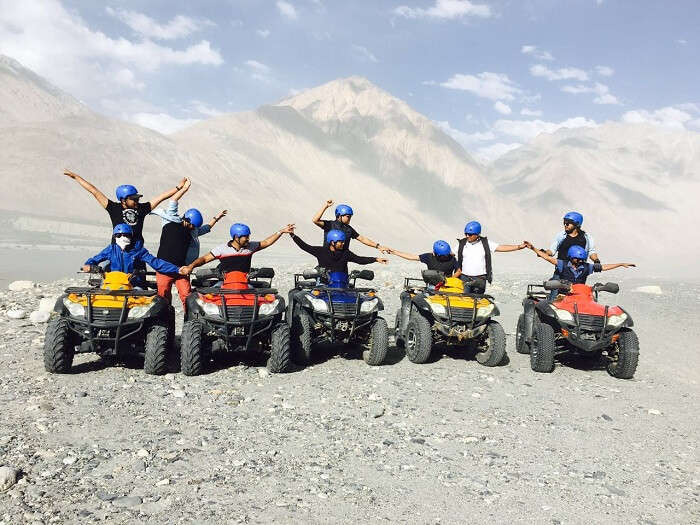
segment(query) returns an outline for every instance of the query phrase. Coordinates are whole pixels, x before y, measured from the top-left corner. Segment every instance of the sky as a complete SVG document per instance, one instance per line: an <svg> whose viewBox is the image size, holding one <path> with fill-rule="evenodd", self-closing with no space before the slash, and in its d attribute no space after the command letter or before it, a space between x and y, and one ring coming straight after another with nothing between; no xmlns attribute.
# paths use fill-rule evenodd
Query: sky
<svg viewBox="0 0 700 525"><path fill-rule="evenodd" d="M648 122L665 127L700 131L700 30L700 3L696 0L372 0L212 0L184 1L0 0L0 53L12 57L99 112L168 133L213 116L252 109L337 78L362 75L437 123L478 159L487 162L543 133L566 127L594 126L607 121Z"/></svg>

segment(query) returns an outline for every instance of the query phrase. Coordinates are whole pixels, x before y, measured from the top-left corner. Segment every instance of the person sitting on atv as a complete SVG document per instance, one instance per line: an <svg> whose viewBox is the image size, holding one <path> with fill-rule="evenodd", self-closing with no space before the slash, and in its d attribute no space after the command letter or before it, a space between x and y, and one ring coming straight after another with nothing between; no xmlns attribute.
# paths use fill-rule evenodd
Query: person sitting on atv
<svg viewBox="0 0 700 525"><path fill-rule="evenodd" d="M527 243L530 248L540 257L556 266L556 273L558 279L567 281L573 284L585 284L587 277L593 273L610 270L620 267L636 267L635 263L614 263L610 264L592 263L586 263L589 256L588 252L583 247L576 245L569 247L567 254L567 262L549 255L543 250L535 248L531 243ZM556 290L554 290L554 297L556 297Z"/></svg>
<svg viewBox="0 0 700 525"><path fill-rule="evenodd" d="M164 200L172 196L184 186L188 179L184 178L172 189L167 191L145 203L139 202L142 196L133 185L121 185L117 187L116 192L117 202L108 199L100 190L77 174L66 169L63 174L76 181L87 191L92 194L99 203L109 214L113 228L122 223L129 225L133 231L133 240L134 244L144 243L142 233L144 221L147 215Z"/></svg>
<svg viewBox="0 0 700 525"><path fill-rule="evenodd" d="M492 252L510 252L520 250L528 246L528 243L524 242L518 245L509 245L496 243L481 235L482 227L478 221L471 221L465 225L464 232L465 236L459 240L454 250L456 254L460 271L459 276L465 284L465 293L483 294L485 290L485 281L492 282ZM476 284L471 282L477 280Z"/></svg>
<svg viewBox="0 0 700 525"><path fill-rule="evenodd" d="M220 261L221 270L224 275L231 272L239 272L247 275L250 271L253 254L274 244L285 233L293 233L294 224L290 224L261 241L250 241L251 230L246 224L236 223L230 227L230 234L232 238L228 243L218 246L181 269L181 273L188 275L196 268L216 259Z"/></svg>
<svg viewBox="0 0 700 525"><path fill-rule="evenodd" d="M324 212L333 204L333 200L328 200L313 218L312 221L315 225L323 229L324 233L324 246L328 246L327 235L331 230L338 230L344 233L347 239L343 244L343 250L349 249L350 240L355 239L366 245L377 249L384 253L388 253L388 248L370 239L359 234L350 224L353 214L353 210L349 205L343 204L337 206L335 210L335 220L330 221L321 219Z"/></svg>
<svg viewBox="0 0 700 525"><path fill-rule="evenodd" d="M393 249L388 250L389 253L411 261L419 261L425 264L428 270L435 270L444 273L446 277L459 276L460 271L458 261L452 253L449 243L443 240L438 240L433 245L433 251L424 253L417 255L403 252Z"/></svg>
<svg viewBox="0 0 700 525"><path fill-rule="evenodd" d="M581 246L587 251L591 260L595 263L600 263L596 250L593 237L581 229L583 221L583 215L575 211L566 213L563 218L564 230L557 235L551 245L549 250L546 250L547 255L552 256L556 255L557 259L561 260L565 262L568 260L568 251L570 246Z"/></svg>
<svg viewBox="0 0 700 525"><path fill-rule="evenodd" d="M112 243L96 255L85 261L82 271L89 272L91 267L105 261L110 261L110 271L117 271L129 274L145 263L157 271L168 274L178 274L179 268L173 264L158 258L149 253L142 243L134 243L134 235L132 227L122 222L113 228ZM136 287L145 287L145 277L137 274L132 280L132 284Z"/></svg>
<svg viewBox="0 0 700 525"><path fill-rule="evenodd" d="M378 262L384 264L388 263L387 259L378 257L366 257L357 255L344 247L347 241L346 234L340 230L331 230L327 233L324 246L312 246L308 244L295 234L292 227L290 234L294 242L304 251L316 257L318 266L330 273L335 272L348 274L348 263L351 262L362 265Z"/></svg>

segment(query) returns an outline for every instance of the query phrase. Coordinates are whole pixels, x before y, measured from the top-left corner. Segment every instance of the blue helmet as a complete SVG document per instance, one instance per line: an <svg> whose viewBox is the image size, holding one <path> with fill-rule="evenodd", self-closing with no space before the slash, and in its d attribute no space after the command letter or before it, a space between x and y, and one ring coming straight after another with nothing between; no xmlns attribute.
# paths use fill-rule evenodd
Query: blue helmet
<svg viewBox="0 0 700 525"><path fill-rule="evenodd" d="M353 211L351 207L350 206L345 204L341 204L336 207L335 212L336 217L342 216L344 215L348 215L352 216L353 215Z"/></svg>
<svg viewBox="0 0 700 525"><path fill-rule="evenodd" d="M465 234L470 235L479 235L481 232L481 224L477 221L470 221L470 222L466 224L464 231Z"/></svg>
<svg viewBox="0 0 700 525"><path fill-rule="evenodd" d="M230 230L230 234L232 238L236 238L246 236L250 236L251 231L248 225L240 223L236 223L231 226Z"/></svg>
<svg viewBox="0 0 700 525"><path fill-rule="evenodd" d="M120 223L115 226L113 230L113 235L120 234L133 235L133 230L131 226L125 223Z"/></svg>
<svg viewBox="0 0 700 525"><path fill-rule="evenodd" d="M567 255L568 259L574 259L574 258L583 260L583 261L587 260L588 256L588 252L581 246L575 245L568 248Z"/></svg>
<svg viewBox="0 0 700 525"><path fill-rule="evenodd" d="M329 231L326 236L326 239L328 243L336 242L340 241L345 242L346 240L346 234L340 230L335 229Z"/></svg>
<svg viewBox="0 0 700 525"><path fill-rule="evenodd" d="M583 222L583 215L577 212L569 212L564 215L563 219L568 220L572 222L579 228L582 226Z"/></svg>
<svg viewBox="0 0 700 525"><path fill-rule="evenodd" d="M451 250L450 246L446 241L442 240L437 240L433 245L433 253L437 256L445 256L450 254Z"/></svg>
<svg viewBox="0 0 700 525"><path fill-rule="evenodd" d="M203 222L203 216L199 210L192 208L194 209L189 209L184 213L183 218L189 221L194 227L198 228L202 226Z"/></svg>
<svg viewBox="0 0 700 525"><path fill-rule="evenodd" d="M142 197L142 195L138 193L138 191L135 186L131 185L119 185L116 190L116 194L117 200L122 200L127 198L131 196L138 197Z"/></svg>

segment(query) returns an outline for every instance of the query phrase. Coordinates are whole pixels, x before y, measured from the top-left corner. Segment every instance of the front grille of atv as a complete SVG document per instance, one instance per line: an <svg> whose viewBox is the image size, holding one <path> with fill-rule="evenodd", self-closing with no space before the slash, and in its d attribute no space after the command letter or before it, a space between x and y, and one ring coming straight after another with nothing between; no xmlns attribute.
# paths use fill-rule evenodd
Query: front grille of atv
<svg viewBox="0 0 700 525"><path fill-rule="evenodd" d="M335 315L339 316L350 317L354 317L357 310L357 304L355 303L332 302L333 310Z"/></svg>
<svg viewBox="0 0 700 525"><path fill-rule="evenodd" d="M121 318L121 309L112 308L106 309L105 308L93 307L92 310L92 321L102 323L119 323Z"/></svg>
<svg viewBox="0 0 700 525"><path fill-rule="evenodd" d="M253 320L255 310L255 306L226 306L227 319L229 322L242 323L240 324L249 323Z"/></svg>
<svg viewBox="0 0 700 525"><path fill-rule="evenodd" d="M451 307L451 316L453 321L460 322L471 322L474 315L474 312L472 308L465 308Z"/></svg>
<svg viewBox="0 0 700 525"><path fill-rule="evenodd" d="M601 316L588 315L584 314L579 314L578 319L581 330L596 331L601 331L603 327L604 322L604 318Z"/></svg>

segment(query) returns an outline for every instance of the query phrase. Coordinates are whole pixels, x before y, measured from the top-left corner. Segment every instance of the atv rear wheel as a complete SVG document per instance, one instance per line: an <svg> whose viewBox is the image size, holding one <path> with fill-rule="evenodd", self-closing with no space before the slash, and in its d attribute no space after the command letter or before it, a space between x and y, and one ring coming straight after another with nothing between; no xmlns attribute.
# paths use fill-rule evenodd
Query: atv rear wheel
<svg viewBox="0 0 700 525"><path fill-rule="evenodd" d="M181 370L184 375L191 376L200 375L204 370L206 363L206 357L204 336L202 323L196 318L184 323L181 336L181 345L180 360Z"/></svg>
<svg viewBox="0 0 700 525"><path fill-rule="evenodd" d="M635 372L638 364L639 350L639 343L638 338L635 332L627 329L620 332L618 341L616 342L617 350L617 357L607 365L607 371L611 376L622 379L631 379Z"/></svg>
<svg viewBox="0 0 700 525"><path fill-rule="evenodd" d="M169 345L169 329L167 325L158 323L150 326L146 332L144 360L144 373L151 375L162 375L166 373L168 369L167 361Z"/></svg>
<svg viewBox="0 0 700 525"><path fill-rule="evenodd" d="M313 335L312 331L313 319L306 311L300 308L292 318L291 335L291 348L292 360L299 365L307 365L311 362L312 352L312 339Z"/></svg>
<svg viewBox="0 0 700 525"><path fill-rule="evenodd" d="M288 372L291 366L290 330L288 325L284 322L280 321L272 330L271 334L270 349L270 356L267 362L267 369L272 373L283 373Z"/></svg>
<svg viewBox="0 0 700 525"><path fill-rule="evenodd" d="M67 319L60 317L56 317L49 322L47 327L44 346L44 362L45 370L51 373L68 373L71 369L74 356L74 340Z"/></svg>
<svg viewBox="0 0 700 525"><path fill-rule="evenodd" d="M515 344L516 349L517 353L522 354L530 354L530 347L529 343L525 339L525 314L520 314L517 322Z"/></svg>
<svg viewBox="0 0 700 525"><path fill-rule="evenodd" d="M431 324L416 308L412 308L410 315L406 333L405 351L407 356L411 362L419 364L425 363L429 359L432 349L432 341Z"/></svg>
<svg viewBox="0 0 700 525"><path fill-rule="evenodd" d="M482 365L491 367L499 365L504 359L506 355L506 339L503 327L497 321L489 321L486 330L486 336L482 345L477 348L476 359Z"/></svg>
<svg viewBox="0 0 700 525"><path fill-rule="evenodd" d="M548 324L541 322L536 322L533 332L533 339L530 350L530 359L531 369L536 372L549 373L553 371L554 367L555 342L554 337L554 329Z"/></svg>
<svg viewBox="0 0 700 525"><path fill-rule="evenodd" d="M375 366L382 365L385 361L388 350L388 325L385 318L377 317L373 323L371 328L369 340L367 344L367 348L363 352L363 359L368 365Z"/></svg>
<svg viewBox="0 0 700 525"><path fill-rule="evenodd" d="M403 310L399 309L396 314L395 323L395 327L394 331L395 335L395 343L397 347L401 348L405 348L405 342L401 334L401 330L400 323L402 311Z"/></svg>

